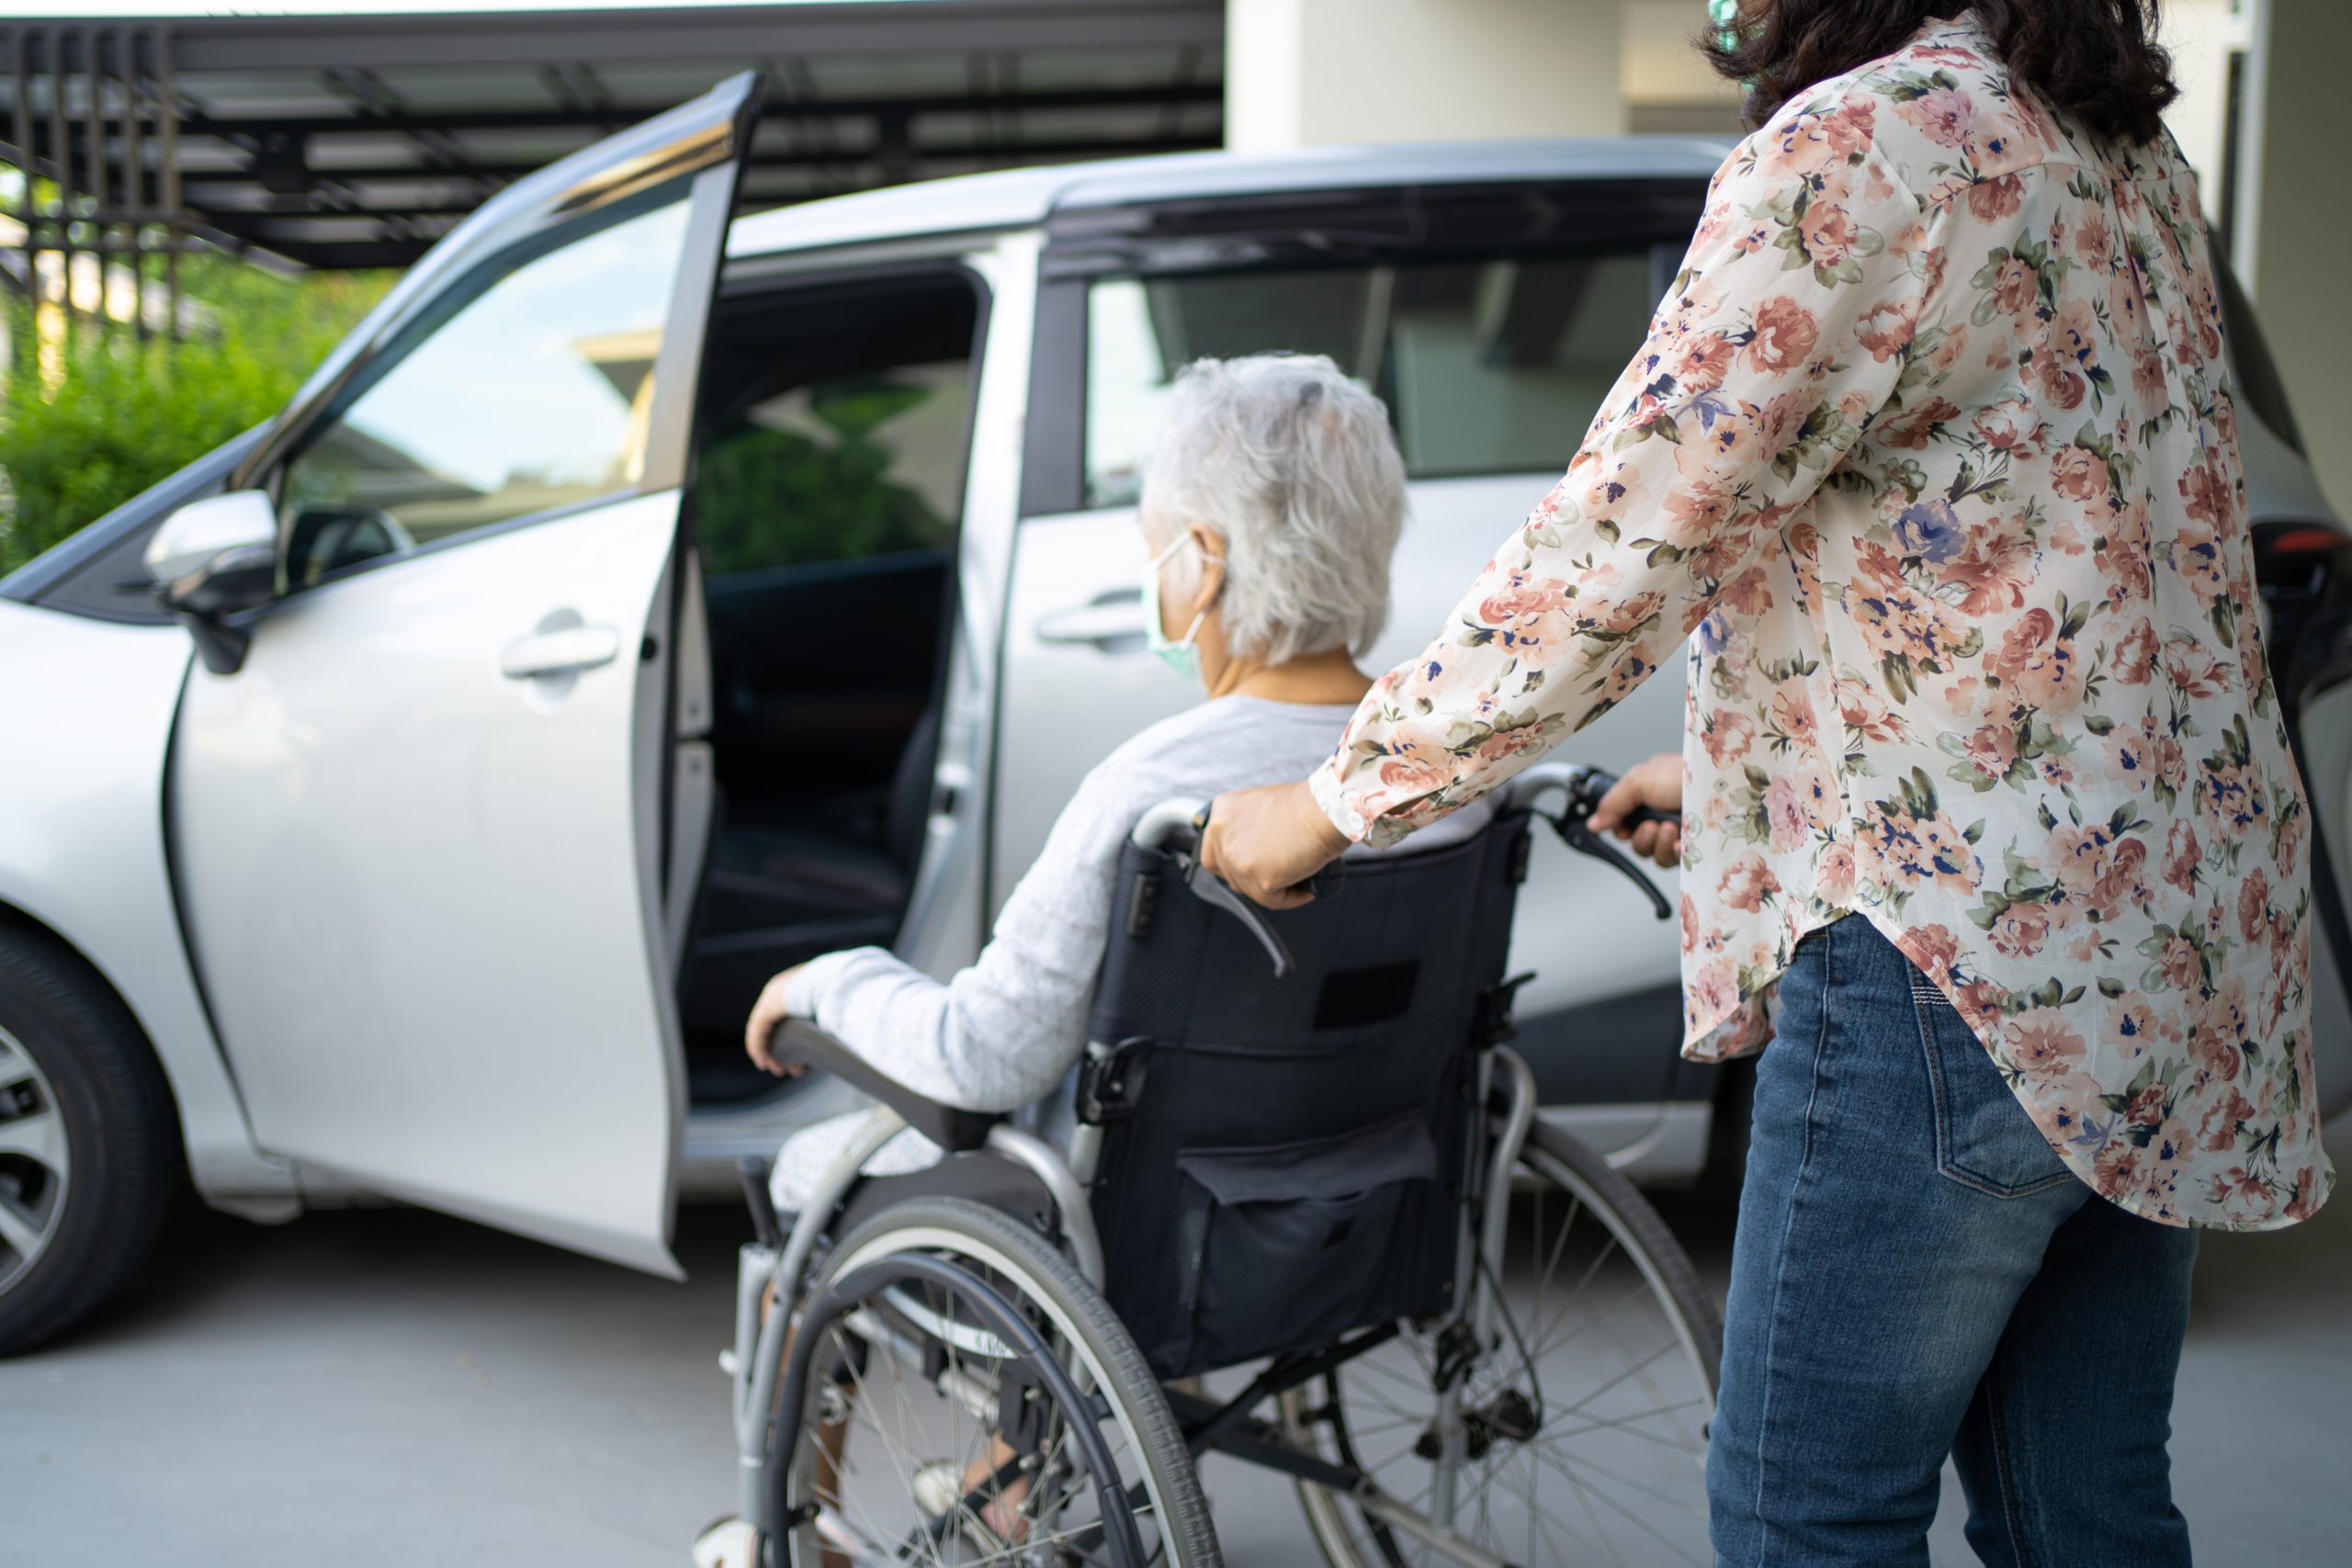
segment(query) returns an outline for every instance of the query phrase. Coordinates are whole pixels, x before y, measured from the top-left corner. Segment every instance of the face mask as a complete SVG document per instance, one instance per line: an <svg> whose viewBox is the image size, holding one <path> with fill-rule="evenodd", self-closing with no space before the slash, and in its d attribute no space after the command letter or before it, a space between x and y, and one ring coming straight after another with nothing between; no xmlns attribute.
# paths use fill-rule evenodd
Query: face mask
<svg viewBox="0 0 2352 1568"><path fill-rule="evenodd" d="M1181 642L1170 640L1163 630L1159 602L1159 581L1163 565L1181 549L1194 542L1190 533L1182 535L1152 558L1148 566L1141 594L1147 645L1154 656L1181 676L1196 682L1201 677L1195 638L1207 613L1205 607L1196 615Z"/></svg>

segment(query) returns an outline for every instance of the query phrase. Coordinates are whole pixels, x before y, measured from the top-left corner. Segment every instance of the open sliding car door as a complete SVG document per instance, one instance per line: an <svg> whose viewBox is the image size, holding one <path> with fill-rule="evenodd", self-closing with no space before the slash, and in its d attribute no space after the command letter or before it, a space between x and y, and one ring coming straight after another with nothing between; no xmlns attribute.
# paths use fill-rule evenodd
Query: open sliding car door
<svg viewBox="0 0 2352 1568"><path fill-rule="evenodd" d="M180 907L209 1003L260 1145L334 1183L383 1192L650 1269L676 1272L668 1244L684 1084L659 915L672 604L699 357L757 90L751 74L512 186L452 231L334 355L243 465L232 487L268 491L279 514L279 593L254 623L240 669L192 668L178 720L167 801Z"/></svg>

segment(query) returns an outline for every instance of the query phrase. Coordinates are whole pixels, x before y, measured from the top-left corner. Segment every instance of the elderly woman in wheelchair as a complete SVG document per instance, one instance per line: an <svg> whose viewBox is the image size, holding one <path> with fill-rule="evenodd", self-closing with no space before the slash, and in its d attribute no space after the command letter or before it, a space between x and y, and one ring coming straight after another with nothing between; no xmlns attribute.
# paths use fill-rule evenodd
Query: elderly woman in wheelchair
<svg viewBox="0 0 2352 1568"><path fill-rule="evenodd" d="M830 954L775 977L747 1025L747 1052L771 1072L835 1071L879 1103L796 1134L750 1191L760 1237L743 1250L732 1349L742 1510L696 1542L699 1563L1220 1562L1194 1462L1211 1448L1293 1476L1321 1551L1334 1564L1544 1562L1663 1540L1704 1561L1703 1439L1719 1330L1687 1262L1645 1203L1606 1163L1537 1117L1532 1077L1509 1049L1508 936L1534 821L1614 860L1584 826L1605 778L1548 768L1389 853L1349 858L1329 896L1274 916L1236 897L1193 860L1199 805L1223 790L1301 777L1326 757L1369 681L1354 664L1383 626L1406 481L1382 405L1320 356L1202 361L1180 376L1145 479L1146 633L1156 653L1207 688L1207 702L1134 736L1080 785L975 964L942 984L878 948ZM1227 1398L1208 1394L1207 1373L1244 1378ZM1510 1223L1515 1189L1533 1224Z"/></svg>

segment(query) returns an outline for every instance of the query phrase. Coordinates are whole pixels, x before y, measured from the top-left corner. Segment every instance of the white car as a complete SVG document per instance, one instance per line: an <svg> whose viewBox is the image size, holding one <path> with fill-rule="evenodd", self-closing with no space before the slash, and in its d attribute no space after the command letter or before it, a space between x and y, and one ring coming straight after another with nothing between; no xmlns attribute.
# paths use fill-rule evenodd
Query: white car
<svg viewBox="0 0 2352 1568"><path fill-rule="evenodd" d="M849 1100L838 1081L776 1084L742 1061L741 1022L767 975L820 951L881 942L943 976L967 962L1082 772L1137 728L1196 698L1142 651L1135 467L1172 369L1193 356L1283 348L1329 352L1389 401L1414 488L1382 667L1419 647L1497 543L1556 477L1673 273L1721 147L1643 138L1181 157L1009 172L853 196L729 221L755 85L748 77L506 188L419 263L272 423L215 452L0 582L0 1352L34 1344L92 1308L140 1258L180 1190L257 1220L379 1195L441 1209L659 1272L680 1197L733 1190L736 1162ZM1675 942L1634 888L1546 841L1521 905L1521 1039L1555 1114L1641 1175L1697 1175L1726 1073L1679 1062ZM2258 498L2317 642L2341 637L2342 538L2258 387L2243 422ZM1575 745L1578 758L1615 767L1679 742L1679 685L1661 678ZM2346 759L2336 755L2322 829L2341 824Z"/></svg>

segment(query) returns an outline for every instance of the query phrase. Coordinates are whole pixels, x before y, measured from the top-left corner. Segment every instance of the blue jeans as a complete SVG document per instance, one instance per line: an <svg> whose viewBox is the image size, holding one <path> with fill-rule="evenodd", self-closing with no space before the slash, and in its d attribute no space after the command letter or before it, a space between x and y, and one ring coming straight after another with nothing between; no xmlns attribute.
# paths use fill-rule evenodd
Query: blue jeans
<svg viewBox="0 0 2352 1568"><path fill-rule="evenodd" d="M2196 1234L2139 1219L2097 1197L2055 1157L1956 1010L1865 918L1854 915L1803 941L1782 984L1778 1034L1761 1056L1727 1305L1721 1389L1706 1472L1714 1551L1724 1568L1822 1568L1834 1564L1925 1564L1944 1456L1954 1459L1969 1501L1968 1541L1987 1565L2164 1568L2190 1562L2186 1523L2170 1500L2166 1443L2175 1376L2186 1326Z"/></svg>

